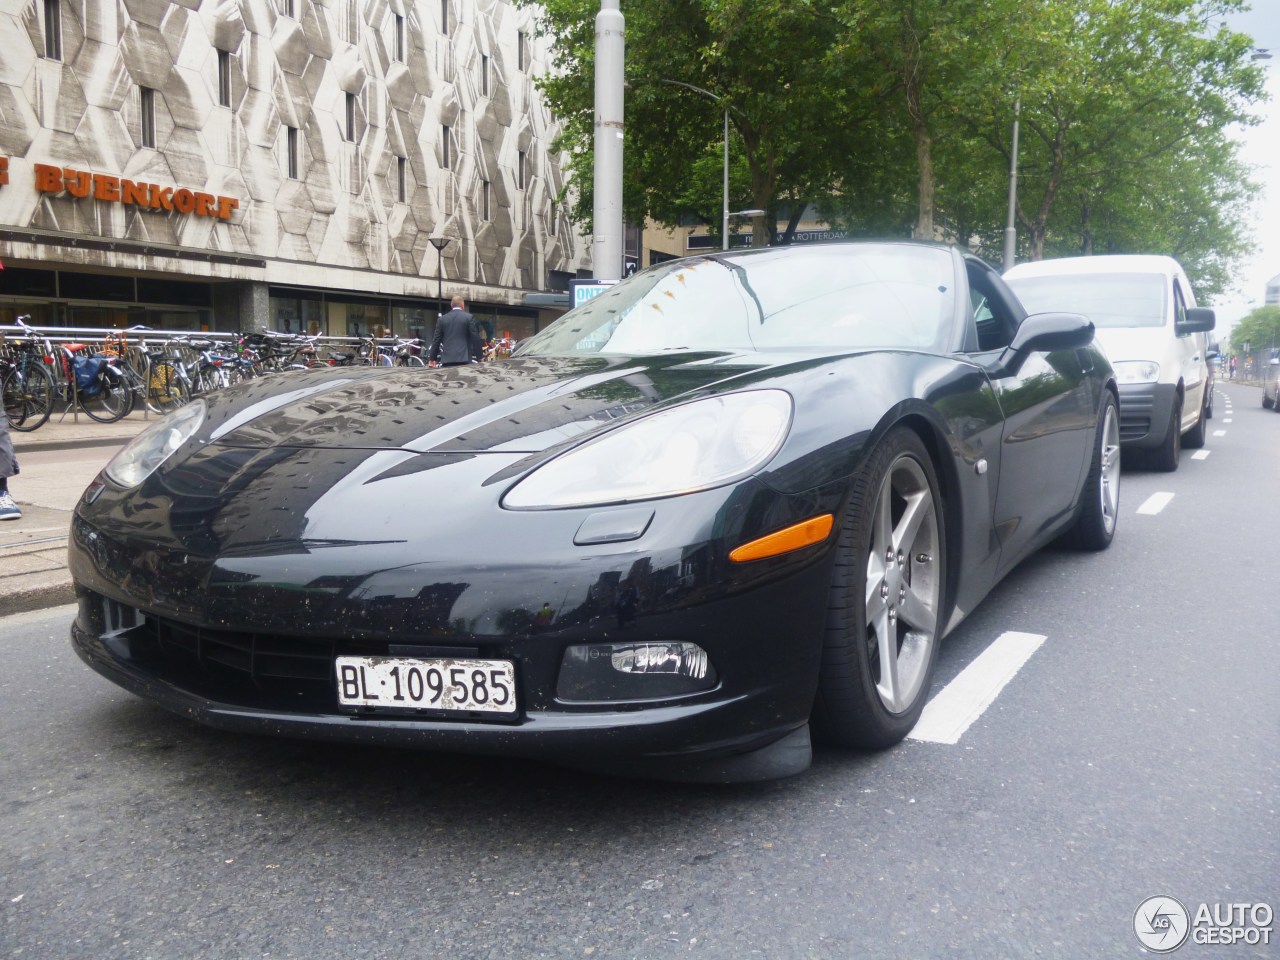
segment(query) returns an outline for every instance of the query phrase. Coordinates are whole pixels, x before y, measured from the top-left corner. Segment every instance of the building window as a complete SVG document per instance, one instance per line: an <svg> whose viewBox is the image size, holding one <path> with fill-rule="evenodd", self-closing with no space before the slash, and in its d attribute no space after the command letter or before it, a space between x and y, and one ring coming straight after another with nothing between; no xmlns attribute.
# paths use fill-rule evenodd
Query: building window
<svg viewBox="0 0 1280 960"><path fill-rule="evenodd" d="M345 98L345 139L349 142L355 142L356 138L356 98L354 94L348 93Z"/></svg>
<svg viewBox="0 0 1280 960"><path fill-rule="evenodd" d="M44 30L45 57L54 60L62 60L62 41L60 0L44 0L44 13L45 17Z"/></svg>
<svg viewBox="0 0 1280 960"><path fill-rule="evenodd" d="M443 169L452 169L451 130L450 126L442 126L441 165Z"/></svg>
<svg viewBox="0 0 1280 960"><path fill-rule="evenodd" d="M449 0L441 0L441 33L444 37L449 35Z"/></svg>
<svg viewBox="0 0 1280 960"><path fill-rule="evenodd" d="M299 129L291 127L286 127L285 146L285 152L286 174L289 179L299 180Z"/></svg>
<svg viewBox="0 0 1280 960"><path fill-rule="evenodd" d="M231 107L231 66L230 53L219 49L217 56L218 83L217 84L219 106L226 107Z"/></svg>
<svg viewBox="0 0 1280 960"><path fill-rule="evenodd" d="M490 95L490 65L489 56L485 54L481 54L480 61L480 91L481 95L486 97Z"/></svg>
<svg viewBox="0 0 1280 960"><path fill-rule="evenodd" d="M290 18L295 18L295 0L279 0L278 10L281 15Z"/></svg>
<svg viewBox="0 0 1280 960"><path fill-rule="evenodd" d="M517 70L522 71L526 70L528 52L526 35L524 31L518 31L517 36Z"/></svg>
<svg viewBox="0 0 1280 960"><path fill-rule="evenodd" d="M519 150L517 164L517 188L523 191L526 187L526 175L527 153Z"/></svg>
<svg viewBox="0 0 1280 960"><path fill-rule="evenodd" d="M491 182L485 179L482 183L482 195L481 216L484 221L489 221L491 218Z"/></svg>
<svg viewBox="0 0 1280 960"><path fill-rule="evenodd" d="M407 202L407 159L403 157L397 157L397 195L398 201L402 203Z"/></svg>
<svg viewBox="0 0 1280 960"><path fill-rule="evenodd" d="M155 92L152 88L140 87L141 142L143 147L154 148L156 144L155 104Z"/></svg>
<svg viewBox="0 0 1280 960"><path fill-rule="evenodd" d="M358 42L358 0L343 0L343 10L344 40L353 45Z"/></svg>
<svg viewBox="0 0 1280 960"><path fill-rule="evenodd" d="M397 14L394 17L394 59L401 62L405 62L405 21L403 16Z"/></svg>

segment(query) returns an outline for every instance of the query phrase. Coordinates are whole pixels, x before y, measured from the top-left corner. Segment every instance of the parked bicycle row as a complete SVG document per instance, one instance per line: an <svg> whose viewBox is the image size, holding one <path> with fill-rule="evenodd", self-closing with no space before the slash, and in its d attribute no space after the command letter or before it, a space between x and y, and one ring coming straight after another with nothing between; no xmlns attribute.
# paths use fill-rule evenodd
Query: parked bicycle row
<svg viewBox="0 0 1280 960"><path fill-rule="evenodd" d="M313 336L255 333L243 336L183 334L156 338L156 332L137 327L103 334L100 338L69 339L28 325L26 316L16 320L18 336L0 334L0 385L6 417L14 430L31 431L43 425L57 408L78 409L99 422L116 422L142 404L155 413L165 413L188 402L194 397L254 377L321 366L390 365L424 366L422 342L400 338L356 338L338 343Z"/></svg>

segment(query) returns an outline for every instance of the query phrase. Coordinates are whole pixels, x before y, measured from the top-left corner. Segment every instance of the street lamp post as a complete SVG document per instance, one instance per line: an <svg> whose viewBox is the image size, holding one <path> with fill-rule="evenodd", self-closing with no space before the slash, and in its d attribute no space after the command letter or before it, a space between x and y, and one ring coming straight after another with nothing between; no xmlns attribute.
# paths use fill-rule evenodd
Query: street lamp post
<svg viewBox="0 0 1280 960"><path fill-rule="evenodd" d="M726 211L723 226L725 238L723 242L722 249L729 250L728 229L729 219L733 217L741 216L754 218L766 215L766 211L761 209L747 209L736 211Z"/></svg>
<svg viewBox="0 0 1280 960"><path fill-rule="evenodd" d="M443 250L451 243L451 238L447 237L429 237L430 242L438 252L437 291L438 310L437 317L437 321L443 314L442 279L442 268Z"/></svg>
<svg viewBox="0 0 1280 960"><path fill-rule="evenodd" d="M664 79L663 83L679 86L704 96L718 104L723 104L723 172L722 195L722 250L729 250L728 224L731 213L729 209L729 107L724 102L725 98L701 87L680 81ZM764 211L741 211L745 214L762 215Z"/></svg>
<svg viewBox="0 0 1280 960"><path fill-rule="evenodd" d="M1017 168L1019 144L1019 129L1020 97L1015 99L1012 135L1007 224L1005 231L1003 268L1006 272L1014 265L1016 249L1016 224Z"/></svg>

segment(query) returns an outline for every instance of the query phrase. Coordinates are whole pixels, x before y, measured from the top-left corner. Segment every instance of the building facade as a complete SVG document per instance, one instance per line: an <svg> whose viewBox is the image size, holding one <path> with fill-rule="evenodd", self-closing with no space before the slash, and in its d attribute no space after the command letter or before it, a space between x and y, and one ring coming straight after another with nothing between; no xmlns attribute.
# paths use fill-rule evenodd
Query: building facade
<svg viewBox="0 0 1280 960"><path fill-rule="evenodd" d="M430 336L440 296L462 295L490 333L526 337L554 316L526 305L527 295L567 289L569 278L589 273L590 246L564 216L562 159L550 146L558 130L533 81L546 63L545 43L534 35L532 12L501 0L27 0L0 8L0 325L25 312L39 325L301 332L358 336L379 331Z"/></svg>

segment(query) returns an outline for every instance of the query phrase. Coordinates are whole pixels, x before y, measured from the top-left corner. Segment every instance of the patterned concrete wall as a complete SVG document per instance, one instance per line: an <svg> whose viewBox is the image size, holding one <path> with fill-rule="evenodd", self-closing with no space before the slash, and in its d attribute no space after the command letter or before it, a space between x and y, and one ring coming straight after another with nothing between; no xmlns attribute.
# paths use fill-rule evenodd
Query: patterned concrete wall
<svg viewBox="0 0 1280 960"><path fill-rule="evenodd" d="M370 271L368 289L407 289L393 279L436 277L437 255L428 238L442 234L456 239L445 251L445 277L486 287L492 299L518 302L517 292L545 289L550 270L574 272L587 264L590 246L552 208L564 185L558 157L548 152L557 127L531 82L546 60L539 41L531 38L531 13L498 0L60 0L62 58L45 57L47 0L0 0L0 155L9 156L10 183L0 189L0 226L267 257L266 282L291 282L290 263ZM125 180L171 187L239 202L229 216L195 215L138 202L110 202ZM94 180L88 197L40 189L37 163L117 179L117 187ZM155 148L143 146L143 87L154 89ZM229 68L230 106L219 106L219 50ZM288 127L296 130L298 178L288 177ZM405 168L404 201L400 201L400 158ZM519 69L518 45L529 62Z"/></svg>

